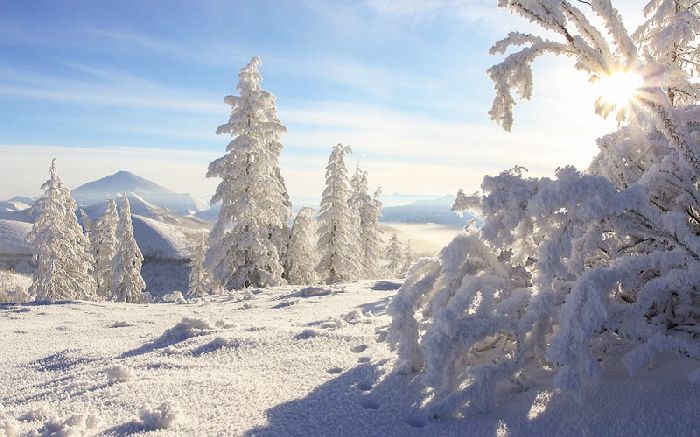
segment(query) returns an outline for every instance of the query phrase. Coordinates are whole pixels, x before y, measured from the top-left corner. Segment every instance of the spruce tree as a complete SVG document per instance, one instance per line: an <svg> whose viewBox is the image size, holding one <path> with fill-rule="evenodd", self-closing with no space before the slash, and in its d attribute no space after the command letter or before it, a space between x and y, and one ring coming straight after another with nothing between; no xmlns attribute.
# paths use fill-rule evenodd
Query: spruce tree
<svg viewBox="0 0 700 437"><path fill-rule="evenodd" d="M117 249L113 261L113 269L114 275L112 285L112 299L119 302L138 303L142 302L143 297L142 293L146 286L144 281L140 273L143 260L144 259L134 237L130 206L128 198L125 193L123 197L123 204L119 214L119 219L117 229Z"/></svg>
<svg viewBox="0 0 700 437"><path fill-rule="evenodd" d="M109 299L112 290L113 270L113 259L116 253L117 247L117 239L116 235L119 218L115 201L111 199L107 202L107 207L103 215L96 221L92 227L92 253L95 259L95 265L94 274L97 284L97 295L104 299Z"/></svg>
<svg viewBox="0 0 700 437"><path fill-rule="evenodd" d="M50 178L42 186L46 193L35 204L37 218L27 239L33 248L36 264L32 284L28 292L37 300L77 299L92 300L96 299L94 279L91 274L93 259L89 251L89 241L77 221L76 212L77 206L69 191L64 185L57 173L54 158L50 168Z"/></svg>
<svg viewBox="0 0 700 437"><path fill-rule="evenodd" d="M274 96L260 87L261 77L257 70L262 61L255 56L239 73L238 96L227 96L224 101L232 107L229 121L217 129L218 134L229 134L234 138L227 146L228 153L210 164L207 177L218 177L222 179L210 203L222 203L217 221L210 235L210 246L206 257L206 261L214 280L227 288L237 289L252 286L260 287L277 285L284 282L280 256L288 236L287 223L290 216L290 205L284 181L279 170L278 161L282 147L281 136L287 130L278 120Z"/></svg>
<svg viewBox="0 0 700 437"><path fill-rule="evenodd" d="M356 213L357 229L356 235L362 270L363 278L374 279L380 277L380 263L382 242L379 221L382 205L379 197L381 190L376 190L373 197L369 195L367 172L362 170L358 166L351 180L352 193L349 200L349 204Z"/></svg>
<svg viewBox="0 0 700 437"><path fill-rule="evenodd" d="M203 235L195 250L194 256L190 263L189 286L187 296L190 297L200 297L209 293L208 286L207 273L204 267L205 239Z"/></svg>
<svg viewBox="0 0 700 437"><path fill-rule="evenodd" d="M344 155L351 152L350 147L337 144L332 150L326 169L326 187L323 192L320 210L318 231L320 259L317 270L323 280L329 283L354 280L358 279L360 265L358 258L357 238L353 233L355 229L352 209L348 202L350 194L349 180L344 161Z"/></svg>
<svg viewBox="0 0 700 437"><path fill-rule="evenodd" d="M403 265L401 271L402 275L406 275L412 264L413 264L414 258L411 245L411 240L409 239L406 244L404 251L403 260Z"/></svg>
<svg viewBox="0 0 700 437"><path fill-rule="evenodd" d="M388 263L387 268L389 276L395 276L401 273L402 262L403 256L401 244L396 234L394 233L391 238L387 249L386 256Z"/></svg>
<svg viewBox="0 0 700 437"><path fill-rule="evenodd" d="M298 212L292 227L289 241L285 267L285 276L290 284L314 284L319 280L315 270L317 262L316 242L315 233L316 223L314 217L314 210L305 206Z"/></svg>

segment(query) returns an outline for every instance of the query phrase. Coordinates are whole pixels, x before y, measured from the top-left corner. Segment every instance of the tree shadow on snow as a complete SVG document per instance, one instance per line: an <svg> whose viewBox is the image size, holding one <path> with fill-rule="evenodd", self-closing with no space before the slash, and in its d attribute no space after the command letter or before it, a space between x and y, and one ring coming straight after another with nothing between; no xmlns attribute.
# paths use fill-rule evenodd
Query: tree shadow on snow
<svg viewBox="0 0 700 437"><path fill-rule="evenodd" d="M246 431L246 437L273 436L348 435L380 435L384 436L399 435L406 435L421 427L427 428L427 422L422 419L417 411L416 405L419 399L419 386L415 384L410 376L400 375L391 375L378 382L386 370L377 365L368 363L359 365L342 373L336 373L342 370L335 368L328 369L329 374L337 374L337 377L319 386L305 397L275 406L267 411L268 425ZM401 399L399 406L395 399Z"/></svg>
<svg viewBox="0 0 700 437"><path fill-rule="evenodd" d="M164 331L160 337L150 341L135 349L122 353L120 358L128 358L144 354L168 347L182 342L191 338L203 335L205 333L195 333L181 322L171 328Z"/></svg>
<svg viewBox="0 0 700 437"><path fill-rule="evenodd" d="M692 435L697 431L697 413L700 409L700 398L692 384L688 384L684 373L668 379L668 372L654 376L651 372L643 379L616 374L597 385L587 386L582 403L578 403L572 396L555 392L551 387L534 385L526 390L503 393L498 397L494 408L484 412L466 410L462 418L429 418L421 407L423 387L417 376L392 373L385 367L368 363L344 371L338 367L327 370L337 377L319 386L303 398L280 404L267 410L268 424L246 431L246 437L273 436L345 435L352 436L476 436L587 435L603 436Z"/></svg>
<svg viewBox="0 0 700 437"><path fill-rule="evenodd" d="M378 301L362 304L356 307L361 310L362 313L366 315L371 312L372 315L377 316L382 315L386 313L386 308L393 298L390 295Z"/></svg>
<svg viewBox="0 0 700 437"><path fill-rule="evenodd" d="M43 372L45 371L54 372L66 371L76 366L89 363L96 360L78 355L79 351L70 349L66 349L55 353L34 361L29 364L29 366Z"/></svg>
<svg viewBox="0 0 700 437"><path fill-rule="evenodd" d="M132 422L127 422L108 429L101 432L101 435L108 436L121 437L144 433L148 429L141 422L135 421L130 421Z"/></svg>
<svg viewBox="0 0 700 437"><path fill-rule="evenodd" d="M402 285L402 283L398 282L382 280L383 281L377 281L371 288L372 290L379 291L389 291L398 290Z"/></svg>

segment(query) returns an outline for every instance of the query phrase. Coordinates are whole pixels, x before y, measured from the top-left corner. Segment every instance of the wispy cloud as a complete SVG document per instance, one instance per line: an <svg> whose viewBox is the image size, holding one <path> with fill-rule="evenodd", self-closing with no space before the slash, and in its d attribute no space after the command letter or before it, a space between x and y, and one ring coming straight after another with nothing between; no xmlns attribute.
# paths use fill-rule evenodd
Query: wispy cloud
<svg viewBox="0 0 700 437"><path fill-rule="evenodd" d="M529 23L524 19L511 13L505 8L498 8L495 0L366 0L366 4L381 14L393 15L415 20L433 20L441 16L445 16L461 20L466 23L479 23L495 32L502 32L508 29L518 29L531 31L536 29L541 32L541 29ZM642 22L643 16L642 12L643 4L638 0L615 0L614 5L622 15L628 30L633 30ZM587 6L581 3L580 7L585 11Z"/></svg>
<svg viewBox="0 0 700 437"><path fill-rule="evenodd" d="M167 111L217 114L221 114L223 105L213 100L206 100L191 90L182 90L171 87L165 87L157 83L143 79L122 71L101 69L68 63L63 64L78 72L86 73L88 77L78 78L71 78L61 75L46 73L42 74L24 70L5 67L0 68L0 95L39 100L48 100L100 107L132 107L157 109Z"/></svg>

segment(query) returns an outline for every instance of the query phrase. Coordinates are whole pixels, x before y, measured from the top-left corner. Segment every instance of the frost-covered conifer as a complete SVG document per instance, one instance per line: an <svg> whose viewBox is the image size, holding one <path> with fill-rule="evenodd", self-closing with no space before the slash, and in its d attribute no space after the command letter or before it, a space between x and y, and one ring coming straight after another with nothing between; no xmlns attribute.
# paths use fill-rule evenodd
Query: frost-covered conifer
<svg viewBox="0 0 700 437"><path fill-rule="evenodd" d="M355 280L359 278L360 269L359 256L359 251L357 247L357 237L353 233L355 226L353 211L348 203L350 192L348 176L344 161L344 155L351 152L350 147L337 144L332 150L326 169L326 187L323 192L320 210L318 231L320 259L317 270L322 279L328 283Z"/></svg>
<svg viewBox="0 0 700 437"><path fill-rule="evenodd" d="M260 88L261 77L258 71L261 60L255 56L239 73L238 91L241 96L227 96L224 101L232 107L229 121L217 129L218 134L229 134L234 138L227 146L228 153L210 164L207 177L218 177L222 179L211 202L222 204L217 221L210 235L210 243L206 261L214 280L227 288L237 289L250 286L273 286L282 283L283 269L280 260L288 235L287 224L290 214L290 205L283 179L279 170L278 161L282 147L281 136L286 130L277 117L274 95Z"/></svg>
<svg viewBox="0 0 700 437"><path fill-rule="evenodd" d="M316 245L316 223L313 209L305 207L298 212L292 227L288 246L285 267L285 272L286 278L290 284L314 284L318 282L318 276L315 269L318 262L318 257Z"/></svg>
<svg viewBox="0 0 700 437"><path fill-rule="evenodd" d="M403 262L401 270L401 275L406 275L410 267L413 263L415 259L412 250L411 244L411 240L409 239L406 244L404 251L403 258Z"/></svg>
<svg viewBox="0 0 700 437"><path fill-rule="evenodd" d="M77 221L76 212L77 206L70 193L56 172L55 158L50 166L50 178L42 186L46 193L35 204L37 218L27 239L33 248L36 264L32 285L29 290L30 295L36 300L55 299L76 299L95 300L95 281L91 274L93 259L89 251L89 241Z"/></svg>
<svg viewBox="0 0 700 437"><path fill-rule="evenodd" d="M113 261L117 248L117 239L116 235L119 218L115 201L111 198L107 204L107 208L101 217L96 221L92 227L91 239L92 253L95 260L94 274L97 284L97 295L104 299L109 299L112 289L112 281L114 276L113 265Z"/></svg>
<svg viewBox="0 0 700 437"><path fill-rule="evenodd" d="M85 234L91 242L91 236L93 224L92 220L90 218L85 211L81 208L80 210L79 208L79 218L80 218L79 222L82 224L83 230Z"/></svg>
<svg viewBox="0 0 700 437"><path fill-rule="evenodd" d="M204 236L202 236L195 250L194 256L190 263L189 283L187 297L200 297L209 294L209 285L206 271L204 267L205 241Z"/></svg>
<svg viewBox="0 0 700 437"><path fill-rule="evenodd" d="M394 277L401 274L401 269L403 265L402 259L403 257L403 250L400 242L395 232L391 237L386 252L386 258L388 261L387 267L388 273L391 277Z"/></svg>
<svg viewBox="0 0 700 437"><path fill-rule="evenodd" d="M571 167L561 167L553 179L526 177L518 167L483 179L481 195L466 196L459 191L453 210L478 213L484 223L480 229L461 233L434 259L422 259L410 268L406 282L387 309L393 320L387 338L398 351L400 369L421 372L433 395L428 407L432 415L452 415L463 410L493 406L497 387L526 386L549 374L555 387L580 394L584 381L600 378L606 362L620 359L616 351L625 351L621 361L631 374L661 352L669 352L700 360L697 332L700 321L700 199L696 189L700 174L700 147L698 142L700 109L673 98L673 92L690 88L688 74L659 75L659 65L639 37L635 43L609 0L584 2L603 24L605 33L593 25L585 13L570 1L529 0L500 3L560 37L556 42L536 35L512 33L491 50L500 54L514 46L521 47L489 70L497 91L490 116L508 131L512 123L513 91L528 99L532 89L531 62L544 53L574 57L577 66L596 79L621 73L642 75L643 84L623 107L612 108L601 95L596 109L602 116L617 108L619 120L629 123L599 141L600 151L587 175ZM656 0L649 10L673 3ZM542 375L543 366L553 370Z"/></svg>
<svg viewBox="0 0 700 437"><path fill-rule="evenodd" d="M380 221L382 205L379 197L381 193L380 189L376 190L373 197L368 192L367 172L362 170L358 166L351 180L352 193L348 202L357 216L357 242L364 279L375 279L381 277L381 267L380 263L382 247Z"/></svg>
<svg viewBox="0 0 700 437"><path fill-rule="evenodd" d="M138 303L142 302L143 297L142 293L146 286L140 272L143 260L142 254L134 238L130 206L128 197L124 194L122 207L119 213L119 217L117 229L117 247L115 255L113 259L113 274L111 298L119 302Z"/></svg>

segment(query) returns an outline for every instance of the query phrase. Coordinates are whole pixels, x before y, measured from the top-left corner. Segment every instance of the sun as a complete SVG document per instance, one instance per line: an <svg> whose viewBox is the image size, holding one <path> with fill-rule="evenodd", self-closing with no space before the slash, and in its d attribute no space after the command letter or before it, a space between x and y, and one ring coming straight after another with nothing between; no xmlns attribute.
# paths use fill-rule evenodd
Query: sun
<svg viewBox="0 0 700 437"><path fill-rule="evenodd" d="M607 103L614 106L619 109L623 109L633 102L638 95L644 83L643 77L639 73L628 71L618 71L608 75L602 76L597 84L598 91L603 100Z"/></svg>

